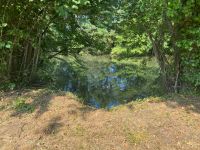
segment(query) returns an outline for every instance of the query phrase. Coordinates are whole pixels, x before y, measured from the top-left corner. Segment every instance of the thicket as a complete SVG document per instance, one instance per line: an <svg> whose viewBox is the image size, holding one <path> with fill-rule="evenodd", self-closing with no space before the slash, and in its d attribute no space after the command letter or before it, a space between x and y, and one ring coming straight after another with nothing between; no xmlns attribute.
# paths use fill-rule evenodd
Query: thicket
<svg viewBox="0 0 200 150"><path fill-rule="evenodd" d="M83 51L87 51L93 55L110 54L113 58L122 59L128 57L154 55L160 67L160 74L163 88L167 91L179 92L177 90L187 87L194 87L197 91L200 87L200 0L124 0L122 1L110 0L20 0L0 0L0 87L5 86L11 88L18 86L22 86L30 83L38 78L38 73L48 76L45 72L45 66L51 66L52 60L59 55L76 55Z"/></svg>

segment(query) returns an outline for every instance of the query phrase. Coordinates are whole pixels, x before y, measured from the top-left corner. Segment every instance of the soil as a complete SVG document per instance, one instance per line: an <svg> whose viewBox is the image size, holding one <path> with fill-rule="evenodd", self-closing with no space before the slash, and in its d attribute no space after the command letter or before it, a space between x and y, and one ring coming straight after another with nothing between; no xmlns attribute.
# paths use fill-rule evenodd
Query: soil
<svg viewBox="0 0 200 150"><path fill-rule="evenodd" d="M0 149L3 150L149 150L200 150L200 98L192 96L180 95L175 95L164 98L151 97L140 101L130 103L116 107L110 110L102 109L96 109L85 105L75 96L69 93L55 92L43 89L39 90L29 90L17 92L2 93L0 101ZM16 109L16 99L24 99L26 105L20 109Z"/></svg>

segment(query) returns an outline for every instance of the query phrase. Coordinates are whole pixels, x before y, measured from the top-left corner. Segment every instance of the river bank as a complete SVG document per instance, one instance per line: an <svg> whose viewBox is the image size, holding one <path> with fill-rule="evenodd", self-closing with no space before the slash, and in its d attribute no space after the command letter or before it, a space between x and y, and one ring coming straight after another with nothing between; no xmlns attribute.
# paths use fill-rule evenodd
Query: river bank
<svg viewBox="0 0 200 150"><path fill-rule="evenodd" d="M109 150L123 150L125 149L130 150L137 149L141 150L148 149L152 150L159 149L199 150L200 131L199 127L200 123L200 109L199 97L183 95L172 95L165 98L151 97L115 107L109 110L105 109L96 109L82 104L78 98L72 94L63 92L57 92L45 89L41 89L39 90L27 90L19 92L5 93L1 95L0 108L0 149L6 150L15 149L44 149L53 150L57 149L82 150L96 150L100 149Z"/></svg>

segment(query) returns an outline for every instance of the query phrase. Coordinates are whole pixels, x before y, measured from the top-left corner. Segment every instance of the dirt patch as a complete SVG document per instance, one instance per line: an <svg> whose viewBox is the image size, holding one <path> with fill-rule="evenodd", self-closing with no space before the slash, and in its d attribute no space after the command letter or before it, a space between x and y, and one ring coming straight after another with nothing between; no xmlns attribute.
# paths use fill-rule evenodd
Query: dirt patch
<svg viewBox="0 0 200 150"><path fill-rule="evenodd" d="M20 93L10 93L1 98L0 105L0 149L5 150L17 149L33 150L31 149L66 150L127 150L143 150L148 149L153 150L158 149L165 150L181 150L199 150L200 132L200 115L196 108L198 108L200 99L196 98L197 99L186 98L182 104L180 100L182 98L179 96L171 98L168 101L157 98L149 98L139 102L134 102L117 107L111 110L95 109L84 105L78 102L78 98L70 94L56 92L56 94L51 91L45 90L31 90ZM21 111L12 107L18 97L25 100L25 106L34 107L34 111L29 112L24 109Z"/></svg>

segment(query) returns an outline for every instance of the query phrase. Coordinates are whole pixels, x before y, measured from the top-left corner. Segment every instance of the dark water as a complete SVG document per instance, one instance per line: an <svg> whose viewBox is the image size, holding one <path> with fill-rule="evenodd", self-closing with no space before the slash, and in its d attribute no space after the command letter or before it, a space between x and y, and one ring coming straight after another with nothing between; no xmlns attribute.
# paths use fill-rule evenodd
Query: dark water
<svg viewBox="0 0 200 150"><path fill-rule="evenodd" d="M143 89L146 85L147 82L145 78L138 74L138 68L134 65L125 65L114 63L111 61L104 61L98 60L98 61L94 59L89 61L84 61L80 64L72 65L74 64L63 63L61 64L58 76L58 84L60 88L66 91L72 92L79 96L83 100L85 104L98 108L111 108L115 106L129 102L138 98L143 98L148 95Z"/></svg>

